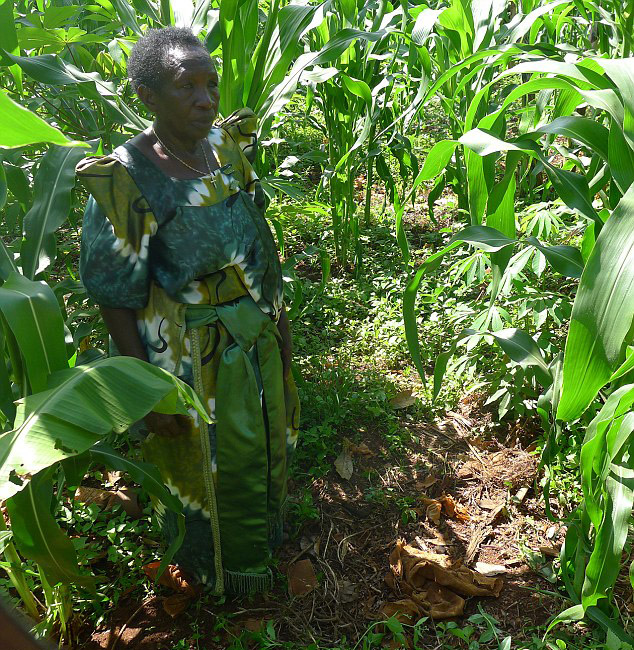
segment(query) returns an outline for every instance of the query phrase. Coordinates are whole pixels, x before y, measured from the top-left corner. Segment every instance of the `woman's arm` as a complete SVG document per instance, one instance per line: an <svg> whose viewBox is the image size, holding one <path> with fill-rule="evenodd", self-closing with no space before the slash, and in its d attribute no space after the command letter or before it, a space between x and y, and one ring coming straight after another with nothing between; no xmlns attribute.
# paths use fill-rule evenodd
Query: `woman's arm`
<svg viewBox="0 0 634 650"><path fill-rule="evenodd" d="M148 358L137 329L136 313L133 309L123 308L111 308L101 307L100 309L103 319L110 334L118 350L121 355L134 357L147 362Z"/></svg>
<svg viewBox="0 0 634 650"><path fill-rule="evenodd" d="M290 327L290 322L286 311L284 307L282 307L282 311L277 324L282 340L281 354L283 365L283 374L285 379L288 378L291 369L292 353L292 339Z"/></svg>
<svg viewBox="0 0 634 650"><path fill-rule="evenodd" d="M118 350L121 355L133 357L148 362L148 357L138 332L136 314L134 310L125 308L111 308L101 307L100 310L107 328ZM144 419L149 431L159 435L170 436L178 435L186 430L186 416L164 414L151 412L146 415Z"/></svg>

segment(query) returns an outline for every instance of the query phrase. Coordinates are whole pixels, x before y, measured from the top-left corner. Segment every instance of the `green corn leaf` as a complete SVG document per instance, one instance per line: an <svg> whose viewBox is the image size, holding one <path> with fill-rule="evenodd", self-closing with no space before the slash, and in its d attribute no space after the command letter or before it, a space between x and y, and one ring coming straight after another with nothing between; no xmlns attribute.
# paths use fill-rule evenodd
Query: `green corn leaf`
<svg viewBox="0 0 634 650"><path fill-rule="evenodd" d="M9 54L20 55L16 26L16 22L14 18L14 0L0 0L0 43L2 44L0 48L0 60L3 64L10 63L10 61L6 61L3 55L3 50ZM18 91L22 92L23 88L22 81L22 71L20 67L14 64L8 67L15 81Z"/></svg>
<svg viewBox="0 0 634 650"><path fill-rule="evenodd" d="M66 147L87 147L84 143L70 140L60 131L35 114L15 102L4 92L0 91L0 113L3 117L0 121L0 147L15 148L43 142L48 142Z"/></svg>
<svg viewBox="0 0 634 650"><path fill-rule="evenodd" d="M30 480L24 490L16 494L6 502L13 534L13 540L21 554L38 564L44 571L47 578L53 585L59 583L72 583L79 584L90 589L94 589L92 577L81 574L78 566L76 552L70 539L64 534L51 513L53 490L52 471L45 471L39 473Z"/></svg>
<svg viewBox="0 0 634 650"><path fill-rule="evenodd" d="M441 173L449 163L458 143L456 140L444 140L435 144L426 156L424 164L414 182L414 186L418 187L422 181L431 180Z"/></svg>
<svg viewBox="0 0 634 650"><path fill-rule="evenodd" d="M9 374L10 368L5 352L6 348L6 338L3 330L0 326L0 350L3 352L0 355L0 409L9 422L13 422L15 415L15 411L14 398L11 381Z"/></svg>
<svg viewBox="0 0 634 650"><path fill-rule="evenodd" d="M608 140L609 134L608 129L597 121L586 118L576 116L558 117L551 122L536 129L536 132L556 135L560 135L574 139L586 145L590 151L598 153L604 160L608 160Z"/></svg>
<svg viewBox="0 0 634 650"><path fill-rule="evenodd" d="M435 9L425 8L417 17L411 33L412 40L419 46L424 46L425 42L432 32L440 14L443 12L443 9Z"/></svg>
<svg viewBox="0 0 634 650"><path fill-rule="evenodd" d="M549 368L544 359L542 350L531 336L522 330L514 328L509 328L489 333L506 354L517 364L524 368L533 366L537 368L539 372L538 377L543 385L549 385L552 381Z"/></svg>
<svg viewBox="0 0 634 650"><path fill-rule="evenodd" d="M31 204L31 193L29 183L24 171L22 168L5 162L4 165L8 188L15 198L25 207Z"/></svg>
<svg viewBox="0 0 634 650"><path fill-rule="evenodd" d="M621 193L624 194L631 186L634 182L634 151L629 147L621 128L613 119L610 127L608 141L608 158L610 173Z"/></svg>
<svg viewBox="0 0 634 650"><path fill-rule="evenodd" d="M614 90L610 89L589 90L577 89L581 96L589 105L595 108L606 111L621 128L624 120L624 107L619 97Z"/></svg>
<svg viewBox="0 0 634 650"><path fill-rule="evenodd" d="M620 378L634 369L634 346L628 346L626 350L626 358L622 365L612 374L609 380L610 383Z"/></svg>
<svg viewBox="0 0 634 650"><path fill-rule="evenodd" d="M601 228L603 223L592 205L588 183L585 177L570 171L551 165L542 157L546 172L555 190L561 199L571 208L578 211L582 215L595 222L595 226Z"/></svg>
<svg viewBox="0 0 634 650"><path fill-rule="evenodd" d="M634 637L626 632L623 628L620 622L614 620L607 616L598 606L587 607L585 611L588 618L601 626L607 632L606 639L606 648L610 650L620 650L623 648L634 647Z"/></svg>
<svg viewBox="0 0 634 650"><path fill-rule="evenodd" d="M25 275L32 279L39 273L45 270L54 262L56 254L56 245L55 232L67 220L70 210L70 194L75 184L75 167L85 154L81 149L53 147L42 158L34 184L34 198L32 207L24 218L24 231L25 239L21 248L22 269Z"/></svg>
<svg viewBox="0 0 634 650"><path fill-rule="evenodd" d="M25 361L30 385L33 391L37 392L46 389L48 375L68 366L64 338L63 322L57 299L50 287L43 282L33 282L18 273L12 272L6 281L0 288L0 309L19 345L21 353Z"/></svg>
<svg viewBox="0 0 634 650"><path fill-rule="evenodd" d="M7 55L14 61L33 79L42 83L56 86L77 85L78 90L86 97L103 106L117 123L135 129L146 129L151 123L138 115L120 99L115 84L105 81L98 72L85 72L73 65L66 62L58 56L50 54L26 57Z"/></svg>
<svg viewBox="0 0 634 650"><path fill-rule="evenodd" d="M514 43L522 39L531 29L538 19L552 11L557 7L563 4L568 4L572 0L556 0L553 2L544 4L525 15L518 15L516 24L505 32L501 32L505 42Z"/></svg>
<svg viewBox="0 0 634 650"><path fill-rule="evenodd" d="M434 376L433 399L436 399L441 390L442 384L449 360L454 355L458 345L467 339L476 336L482 336L481 332L471 329L464 329L453 342L448 350L439 354L436 359L434 366Z"/></svg>
<svg viewBox="0 0 634 650"><path fill-rule="evenodd" d="M634 149L634 58L622 59L598 59L597 62L607 73L615 83L623 100L624 110L624 116L622 126L625 137L629 144L630 148Z"/></svg>
<svg viewBox="0 0 634 650"><path fill-rule="evenodd" d="M568 608L556 616L549 624L545 634L548 634L557 624L564 622L579 621L583 619L585 615L585 609L581 603Z"/></svg>
<svg viewBox="0 0 634 650"><path fill-rule="evenodd" d="M422 361L420 348L415 308L417 294L426 269L421 267L407 285L403 298L403 308L404 327L406 340L411 357L424 385L426 386L426 375Z"/></svg>
<svg viewBox="0 0 634 650"><path fill-rule="evenodd" d="M136 13L134 9L127 0L112 0L113 4L122 23L138 36L142 36L143 32L136 18Z"/></svg>
<svg viewBox="0 0 634 650"><path fill-rule="evenodd" d="M67 487L76 488L80 486L90 466L91 461L90 452L84 452L84 453L66 458L60 462L65 478Z"/></svg>
<svg viewBox="0 0 634 650"><path fill-rule="evenodd" d="M462 243L462 242L471 244L478 248L488 252L498 251L508 246L514 245L517 240L508 237L494 228L487 226L469 226L458 233L450 240L450 244L457 242Z"/></svg>
<svg viewBox="0 0 634 650"><path fill-rule="evenodd" d="M0 211L4 208L7 199L8 189L6 173L0 157Z"/></svg>
<svg viewBox="0 0 634 650"><path fill-rule="evenodd" d="M167 413L187 413L186 406L194 407L204 420L209 420L199 399L191 388L166 371L132 357L115 357L95 362L89 366L79 366L58 373L51 378L52 389L19 400L14 429L0 436L0 500L10 497L24 487L21 477L36 473L58 461L84 452L111 431L121 432L152 410Z"/></svg>
<svg viewBox="0 0 634 650"><path fill-rule="evenodd" d="M501 181L494 185L487 201L486 210L486 225L496 229L509 238L514 237L516 228L515 219L515 201L516 183L515 170L521 158L521 152L509 152L506 157L505 173ZM512 255L512 249L509 247L500 251L490 254L493 267L493 280L491 286L491 305L497 297L503 275Z"/></svg>
<svg viewBox="0 0 634 650"><path fill-rule="evenodd" d="M354 79L344 74L341 77L346 88L353 94L361 98L369 109L372 105L372 93L369 86L364 80Z"/></svg>
<svg viewBox="0 0 634 650"><path fill-rule="evenodd" d="M516 151L528 153L532 153L532 148L525 146L530 143L522 144L517 144L505 141L482 129L478 128L469 131L459 138L459 142L480 156L484 156L505 151Z"/></svg>
<svg viewBox="0 0 634 650"><path fill-rule="evenodd" d="M610 473L605 480L605 495L603 501L604 516L598 529L592 553L586 569L586 574L582 594L582 602L586 608L597 604L600 600L608 598L612 587L620 571L621 557L627 536L629 522L634 502L634 465L631 461L623 468L616 464L612 464Z"/></svg>
<svg viewBox="0 0 634 650"><path fill-rule="evenodd" d="M581 484L584 495L584 504L587 516L598 531L604 516L604 511L601 505L601 500L604 494L604 482L610 470L610 457L609 438L613 441L614 437L611 432L615 423L617 429L621 426L623 418L631 409L634 402L634 392L631 385L626 385L613 392L587 428L580 456Z"/></svg>
<svg viewBox="0 0 634 650"><path fill-rule="evenodd" d="M17 266L16 266L13 254L9 250L2 240L0 243L0 278L4 281L7 279L11 272L18 272Z"/></svg>
<svg viewBox="0 0 634 650"><path fill-rule="evenodd" d="M555 271L567 277L580 278L583 272L584 264L581 252L575 247L566 245L546 246L542 244L534 237L528 237L526 241L543 253L547 260Z"/></svg>
<svg viewBox="0 0 634 650"><path fill-rule="evenodd" d="M10 530L0 530L0 554L3 553L8 544L12 542L13 534Z"/></svg>
<svg viewBox="0 0 634 650"><path fill-rule="evenodd" d="M593 221L587 225L585 230L583 236L581 247L581 253L584 265L584 267L588 260L596 242L596 238L595 225Z"/></svg>
<svg viewBox="0 0 634 650"><path fill-rule="evenodd" d="M634 315L634 187L627 192L601 231L583 272L573 307L565 354L563 388L557 416L561 420L573 420L580 416L622 362L622 346L631 326Z"/></svg>

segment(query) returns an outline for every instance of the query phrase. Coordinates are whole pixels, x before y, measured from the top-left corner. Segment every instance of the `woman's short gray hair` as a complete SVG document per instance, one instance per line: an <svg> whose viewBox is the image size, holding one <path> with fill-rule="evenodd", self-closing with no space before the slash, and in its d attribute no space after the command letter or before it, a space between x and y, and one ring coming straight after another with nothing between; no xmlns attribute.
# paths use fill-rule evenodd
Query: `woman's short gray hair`
<svg viewBox="0 0 634 650"><path fill-rule="evenodd" d="M133 47L127 63L128 76L135 91L137 91L140 85L144 85L158 92L164 81L169 52L177 48L188 49L199 47L207 51L203 44L193 33L190 29L181 27L167 27L156 29L150 29L137 42Z"/></svg>

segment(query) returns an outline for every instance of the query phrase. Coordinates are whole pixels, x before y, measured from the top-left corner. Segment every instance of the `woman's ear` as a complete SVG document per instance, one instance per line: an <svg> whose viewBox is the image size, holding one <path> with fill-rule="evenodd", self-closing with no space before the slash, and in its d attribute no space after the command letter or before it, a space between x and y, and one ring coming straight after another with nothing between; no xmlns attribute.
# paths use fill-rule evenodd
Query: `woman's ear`
<svg viewBox="0 0 634 650"><path fill-rule="evenodd" d="M137 89L137 94L140 99L147 109L152 112L156 112L157 99L157 95L155 91L149 87L144 84L140 84Z"/></svg>

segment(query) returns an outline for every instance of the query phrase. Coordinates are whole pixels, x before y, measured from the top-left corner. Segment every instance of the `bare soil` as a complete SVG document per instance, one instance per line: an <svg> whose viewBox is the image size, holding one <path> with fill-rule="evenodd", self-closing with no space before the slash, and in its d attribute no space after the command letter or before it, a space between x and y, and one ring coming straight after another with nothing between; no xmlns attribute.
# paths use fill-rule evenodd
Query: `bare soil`
<svg viewBox="0 0 634 650"><path fill-rule="evenodd" d="M132 591L111 614L106 625L96 630L84 629L83 650L172 650L180 639L191 639L194 630L199 636L197 648L226 648L244 630L256 631L272 620L279 640L294 642L299 649L313 642L326 649L344 640L354 643L373 622L382 619L379 610L384 603L397 599L384 581L389 569L388 557L399 538L423 550L443 554L472 568L479 562L498 566L504 585L499 598L468 598L464 617L478 611L478 604L498 620L502 630L517 640L530 635L531 628L542 625L561 608L562 601L543 592L553 592L555 588L534 570L536 555L545 574L566 532L547 520L535 491L537 459L530 451L536 429L531 421L506 432L506 440L476 438L469 433L473 423L488 418L473 404L463 404L460 413L449 413L443 422L414 424L406 420L412 439L397 460L384 447L380 430L366 433L365 447L351 449L354 471L349 480L342 479L335 469L310 487L320 518L305 523L297 534L287 541L278 555L275 590L265 597L228 599L220 606L211 597L199 600L174 619L161 606L167 590L144 602ZM309 560L316 576L316 585L303 596L289 596L287 585L288 568L303 560ZM466 515L459 519L442 515L438 524L428 520L420 499L435 498L448 494ZM526 563L532 557L533 569Z"/></svg>

